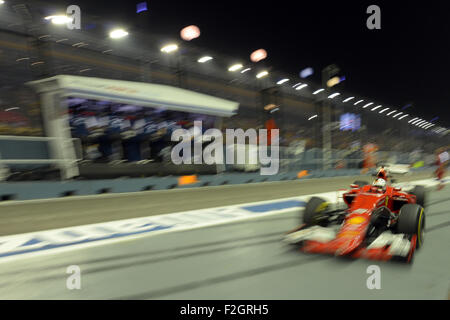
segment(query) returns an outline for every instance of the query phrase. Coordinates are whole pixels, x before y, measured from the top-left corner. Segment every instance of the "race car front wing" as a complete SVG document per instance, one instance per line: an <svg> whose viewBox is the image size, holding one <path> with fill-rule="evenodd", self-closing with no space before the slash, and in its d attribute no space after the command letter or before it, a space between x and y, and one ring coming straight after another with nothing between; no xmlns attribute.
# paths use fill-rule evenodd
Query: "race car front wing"
<svg viewBox="0 0 450 320"><path fill-rule="evenodd" d="M394 234L388 230L382 233L366 247L360 247L348 254L355 258L362 258L374 260L381 260L386 261L395 258L399 258L408 262L411 260L416 247L416 238L414 235L410 240L403 234ZM340 255L339 246L336 239L338 230L334 228L317 226L307 227L302 226L297 230L287 234L283 241L289 244L302 244L301 249L306 252Z"/></svg>

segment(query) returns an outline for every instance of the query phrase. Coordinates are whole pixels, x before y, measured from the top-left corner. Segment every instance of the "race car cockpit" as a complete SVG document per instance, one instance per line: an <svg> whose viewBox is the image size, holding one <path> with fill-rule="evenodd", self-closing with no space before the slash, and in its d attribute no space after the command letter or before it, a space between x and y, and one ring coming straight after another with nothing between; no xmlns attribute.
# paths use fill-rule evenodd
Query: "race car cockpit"
<svg viewBox="0 0 450 320"><path fill-rule="evenodd" d="M375 180L372 185L372 190L376 192L384 192L386 189L386 180L382 178L379 178Z"/></svg>

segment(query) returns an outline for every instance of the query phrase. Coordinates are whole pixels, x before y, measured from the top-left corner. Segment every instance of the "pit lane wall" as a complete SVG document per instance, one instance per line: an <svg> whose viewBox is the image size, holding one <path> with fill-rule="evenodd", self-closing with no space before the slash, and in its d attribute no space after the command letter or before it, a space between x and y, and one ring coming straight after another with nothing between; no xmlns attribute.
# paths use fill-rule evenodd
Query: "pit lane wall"
<svg viewBox="0 0 450 320"><path fill-rule="evenodd" d="M360 169L343 169L339 170L322 170L303 172L307 175L299 175L297 171L281 173L271 176L262 176L259 172L247 173L225 173L214 175L201 175L195 178L197 182L186 184L180 184L180 177L171 176L165 177L131 178L96 180L60 181L8 182L0 183L0 201L22 200L45 199L73 196L80 196L111 193L123 193L156 190L164 190L182 188L191 188L211 186L231 185L267 182L296 180L300 179L305 180L309 179L353 176L357 176L361 173ZM412 172L425 172L431 168L412 169Z"/></svg>
<svg viewBox="0 0 450 320"><path fill-rule="evenodd" d="M226 173L214 175L197 176L197 182L185 185L179 185L179 177L159 177L137 178L108 179L100 180L60 181L6 182L8 183L0 183L0 198L2 201L11 200L26 200L56 198L75 195L80 196L107 193L119 193L134 192L154 190L165 190L179 188L188 188L210 186L230 185L251 183L294 180L298 179L298 172L285 173L272 176L261 176L258 171L253 173ZM301 179L321 178L358 175L361 171L357 169L350 169L346 170L335 170L311 172L306 176Z"/></svg>

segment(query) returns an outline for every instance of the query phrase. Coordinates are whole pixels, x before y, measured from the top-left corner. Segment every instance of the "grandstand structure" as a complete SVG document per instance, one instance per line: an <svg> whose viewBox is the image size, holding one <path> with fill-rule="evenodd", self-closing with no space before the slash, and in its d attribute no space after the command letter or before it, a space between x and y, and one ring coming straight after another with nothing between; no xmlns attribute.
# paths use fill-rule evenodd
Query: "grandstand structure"
<svg viewBox="0 0 450 320"><path fill-rule="evenodd" d="M220 122L223 128L263 128L268 117L273 117L280 132L280 146L287 147L302 142L307 150L322 148L322 123L320 115L322 101L329 98L322 94L314 94L321 85L279 70L274 70L261 62L257 64L250 62L246 52L240 57L231 57L215 52L213 48L200 48L175 36L171 39L136 28L131 28L129 37L117 40L109 38L107 32L112 22L104 18L99 19L83 11L81 30L70 30L62 26L55 26L44 19L46 14L50 14L54 7L48 3L39 1L19 2L12 1L1 7L0 14L0 101L0 135L46 136L42 119L43 115L39 95L25 83L60 75L71 75L167 85L177 87L220 98L238 102L239 106L237 114ZM376 101L376 97L362 97L355 93L341 91L339 96L329 101L332 106L331 124L333 150L341 152L370 143L376 143L381 151L409 152L419 149L429 154L442 145L449 144L449 132L446 127L438 124L427 130L411 124L414 115L395 118L352 103L357 100L374 101L374 105L382 105L394 110L400 106L389 106L389 101ZM343 130L342 117L347 114L357 114L360 118L361 124L351 130ZM172 41L178 42L179 50L172 54L161 52L161 47ZM252 68L247 73L228 71L229 66L237 62L242 62L244 69ZM274 104L279 107L276 113L269 115L263 108L269 104ZM259 80L255 75L262 69L269 70L269 75ZM214 57L207 63L199 63L197 59L206 55ZM282 78L290 78L289 83L277 84ZM304 86L299 90L292 86L301 82ZM357 98L348 103L345 99L352 96ZM317 113L318 117L311 119Z"/></svg>

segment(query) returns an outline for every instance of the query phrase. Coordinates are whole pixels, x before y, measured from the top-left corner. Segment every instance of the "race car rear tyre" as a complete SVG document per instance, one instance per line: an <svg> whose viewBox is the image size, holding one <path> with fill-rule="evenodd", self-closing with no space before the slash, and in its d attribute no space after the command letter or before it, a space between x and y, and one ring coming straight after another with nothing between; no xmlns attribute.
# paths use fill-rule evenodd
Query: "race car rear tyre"
<svg viewBox="0 0 450 320"><path fill-rule="evenodd" d="M421 186L415 186L413 190L410 193L416 196L416 203L421 206L424 207L425 207L426 194L425 187Z"/></svg>
<svg viewBox="0 0 450 320"><path fill-rule="evenodd" d="M312 197L307 203L304 211L303 218L303 223L310 225L326 225L328 221L328 214L325 213L329 205L329 203L323 199L318 197Z"/></svg>
<svg viewBox="0 0 450 320"><path fill-rule="evenodd" d="M401 207L398 218L397 225L397 232L400 233L410 235L410 236L417 235L416 249L418 249L422 246L424 241L425 221L425 215L424 208L417 204L406 204Z"/></svg>
<svg viewBox="0 0 450 320"><path fill-rule="evenodd" d="M369 182L360 180L355 181L353 184L358 185L360 187L362 187L369 184Z"/></svg>

